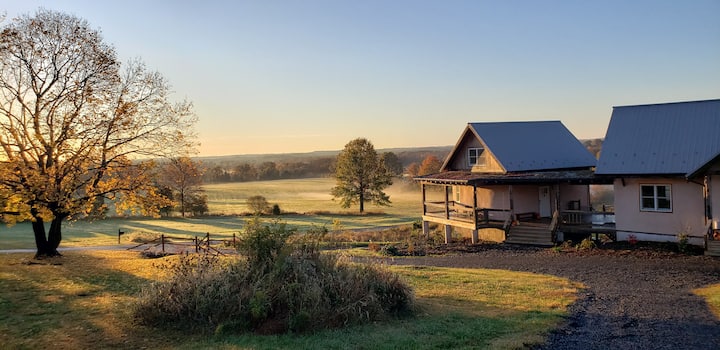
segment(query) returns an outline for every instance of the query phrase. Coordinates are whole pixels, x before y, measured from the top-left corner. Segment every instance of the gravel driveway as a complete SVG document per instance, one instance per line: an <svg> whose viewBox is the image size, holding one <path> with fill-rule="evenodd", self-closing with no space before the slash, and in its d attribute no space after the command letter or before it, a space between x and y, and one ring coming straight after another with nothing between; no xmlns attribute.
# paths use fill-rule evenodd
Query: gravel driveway
<svg viewBox="0 0 720 350"><path fill-rule="evenodd" d="M581 291L578 301L569 307L570 314L566 322L550 334L546 344L535 348L542 349L720 349L720 321L711 312L702 298L693 294L693 289L720 282L720 259L702 256L687 256L669 252L616 250L595 250L588 252L557 252L547 249L510 247L501 245L494 247L476 246L468 252L443 256L387 260L388 264L405 264L442 266L451 267L504 269L554 275L583 283L587 288Z"/></svg>

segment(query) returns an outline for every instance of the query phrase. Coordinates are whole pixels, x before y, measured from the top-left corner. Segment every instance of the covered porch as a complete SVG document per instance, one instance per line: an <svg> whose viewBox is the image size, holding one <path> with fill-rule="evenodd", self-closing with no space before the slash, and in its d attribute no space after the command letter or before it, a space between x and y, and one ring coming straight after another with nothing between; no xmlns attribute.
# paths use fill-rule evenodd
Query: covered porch
<svg viewBox="0 0 720 350"><path fill-rule="evenodd" d="M602 213L593 211L590 204L589 183L604 183L608 180L596 179L590 170L578 170L576 171L551 171L508 174L479 174L467 172L446 172L418 178L421 186L423 205L423 229L425 234L429 234L430 223L444 225L446 243L452 240L453 228L469 230L472 244L480 241L480 233L492 229L501 233L500 242L551 246L558 241L558 233L583 234L593 231L610 231L614 230L612 213Z"/></svg>

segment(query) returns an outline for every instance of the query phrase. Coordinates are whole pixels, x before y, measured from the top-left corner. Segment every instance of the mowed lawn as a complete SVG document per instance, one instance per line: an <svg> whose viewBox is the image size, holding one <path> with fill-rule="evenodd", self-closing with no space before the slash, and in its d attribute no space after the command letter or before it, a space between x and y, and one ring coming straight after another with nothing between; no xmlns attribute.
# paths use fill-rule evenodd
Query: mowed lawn
<svg viewBox="0 0 720 350"><path fill-rule="evenodd" d="M292 212L278 217L282 221L299 229L307 229L313 225L344 229L360 229L408 224L420 218L421 214L421 194L417 186L405 183L397 183L386 190L393 204L389 207L379 207L366 204L367 215L356 215L359 210L357 206L346 209L341 208L338 201L333 201L329 190L336 184L332 178L320 178L316 179L283 180L237 183L211 184L204 187L208 196L210 216L195 218L114 218L92 221L68 221L63 224L63 240L60 247L111 245L118 244L118 230L126 233L121 239L121 243L126 244L133 233L145 233L187 237L202 236L209 232L214 237L229 237L241 231L247 216L237 216L249 211L246 205L247 198L256 195L262 195L272 204L278 204L283 212ZM10 227L0 224L0 250L7 249L33 248L35 246L30 223L21 223Z"/></svg>
<svg viewBox="0 0 720 350"><path fill-rule="evenodd" d="M561 322L569 304L575 300L580 285L558 277L500 270L466 269L403 266L391 267L415 288L418 309L415 316L305 335L293 334L274 336L220 334L159 330L140 325L133 321L132 311L136 296L143 286L162 278L163 271L158 268L160 262L178 258L142 259L137 252L119 251L67 252L64 257L30 263L26 254L0 254L0 348L105 349L110 348L193 349L460 349L481 348L512 349L543 341L547 333Z"/></svg>

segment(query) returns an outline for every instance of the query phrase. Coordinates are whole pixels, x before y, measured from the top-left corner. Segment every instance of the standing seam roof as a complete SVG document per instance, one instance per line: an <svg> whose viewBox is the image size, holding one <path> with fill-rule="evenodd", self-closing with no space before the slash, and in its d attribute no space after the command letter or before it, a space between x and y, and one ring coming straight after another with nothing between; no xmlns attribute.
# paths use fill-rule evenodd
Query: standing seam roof
<svg viewBox="0 0 720 350"><path fill-rule="evenodd" d="M530 122L504 122L472 123L468 124L487 146L507 172L582 168L595 167L596 160L575 136L559 121L532 121Z"/></svg>
<svg viewBox="0 0 720 350"><path fill-rule="evenodd" d="M596 174L613 175L623 175L678 174L688 176L693 172L702 167L720 154L720 99L712 100L646 105L614 107L613 111L598 163Z"/></svg>

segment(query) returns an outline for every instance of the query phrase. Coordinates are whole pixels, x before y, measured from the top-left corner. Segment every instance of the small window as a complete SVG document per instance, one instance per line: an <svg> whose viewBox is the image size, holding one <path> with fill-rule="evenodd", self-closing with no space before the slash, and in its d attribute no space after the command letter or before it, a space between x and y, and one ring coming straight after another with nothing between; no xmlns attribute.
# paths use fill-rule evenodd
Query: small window
<svg viewBox="0 0 720 350"><path fill-rule="evenodd" d="M641 211L672 212L672 206L671 185L641 185L640 201Z"/></svg>
<svg viewBox="0 0 720 350"><path fill-rule="evenodd" d="M485 165L484 148L469 148L468 151L468 165L469 167Z"/></svg>

